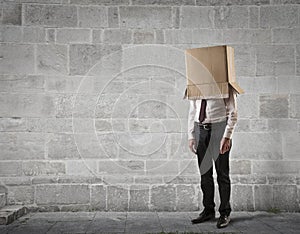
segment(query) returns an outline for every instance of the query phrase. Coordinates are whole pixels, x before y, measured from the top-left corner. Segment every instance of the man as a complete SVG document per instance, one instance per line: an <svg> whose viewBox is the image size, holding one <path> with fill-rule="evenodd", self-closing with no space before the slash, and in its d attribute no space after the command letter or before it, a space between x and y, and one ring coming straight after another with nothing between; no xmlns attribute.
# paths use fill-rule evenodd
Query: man
<svg viewBox="0 0 300 234"><path fill-rule="evenodd" d="M224 99L190 100L190 107L188 121L188 133L189 147L193 153L197 154L199 170L201 175L201 188L203 195L203 203L204 209L197 218L192 220L192 223L199 223L210 220L215 218L215 214L213 168L213 160L214 162L216 171L220 197L221 202L219 208L220 217L217 222L217 227L220 228L226 227L230 221L231 206L230 205L230 197L231 187L229 175L229 155L231 147L231 140L234 128L237 121L236 91L229 85L229 97Z"/></svg>

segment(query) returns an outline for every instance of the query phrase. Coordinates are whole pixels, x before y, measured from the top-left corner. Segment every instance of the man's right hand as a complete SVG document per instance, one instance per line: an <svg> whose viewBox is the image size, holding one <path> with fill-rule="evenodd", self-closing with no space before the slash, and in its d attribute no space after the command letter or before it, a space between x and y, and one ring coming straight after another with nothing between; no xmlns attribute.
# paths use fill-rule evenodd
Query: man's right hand
<svg viewBox="0 0 300 234"><path fill-rule="evenodd" d="M189 142L189 147L192 152L196 154L196 140L194 139L190 139Z"/></svg>

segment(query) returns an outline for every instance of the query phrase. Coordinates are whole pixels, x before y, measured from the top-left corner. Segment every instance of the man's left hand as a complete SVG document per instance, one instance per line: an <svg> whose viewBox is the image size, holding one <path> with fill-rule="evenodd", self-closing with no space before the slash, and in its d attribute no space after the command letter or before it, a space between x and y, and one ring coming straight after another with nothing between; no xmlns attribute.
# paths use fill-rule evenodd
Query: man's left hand
<svg viewBox="0 0 300 234"><path fill-rule="evenodd" d="M231 144L231 139L223 137L220 143L220 154L223 154L230 150Z"/></svg>

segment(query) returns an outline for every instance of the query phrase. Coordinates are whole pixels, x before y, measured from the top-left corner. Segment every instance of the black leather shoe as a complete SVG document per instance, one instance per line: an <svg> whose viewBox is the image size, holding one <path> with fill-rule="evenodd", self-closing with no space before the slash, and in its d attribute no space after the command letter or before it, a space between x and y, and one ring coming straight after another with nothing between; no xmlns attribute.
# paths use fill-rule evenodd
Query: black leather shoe
<svg viewBox="0 0 300 234"><path fill-rule="evenodd" d="M193 224L200 223L210 220L215 218L215 212L208 212L204 210L205 211L202 211L196 219L191 220L191 221Z"/></svg>
<svg viewBox="0 0 300 234"><path fill-rule="evenodd" d="M218 228L222 228L227 227L230 221L230 217L226 215L221 215L218 220L217 222L217 226Z"/></svg>

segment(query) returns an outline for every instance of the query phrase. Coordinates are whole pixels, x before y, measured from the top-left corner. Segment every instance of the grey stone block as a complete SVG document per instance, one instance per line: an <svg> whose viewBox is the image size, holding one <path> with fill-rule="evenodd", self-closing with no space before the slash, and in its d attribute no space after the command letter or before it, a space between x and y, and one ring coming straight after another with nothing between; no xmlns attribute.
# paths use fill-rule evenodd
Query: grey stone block
<svg viewBox="0 0 300 234"><path fill-rule="evenodd" d="M53 159L58 159L75 158L79 158L80 156L76 144L75 139L73 134L65 134L61 133L63 134L53 134L50 138L47 144L48 152L48 158Z"/></svg>
<svg viewBox="0 0 300 234"><path fill-rule="evenodd" d="M132 0L132 5L164 5L194 5L195 3L195 1L193 0L161 0L160 1L154 0L147 1L141 0Z"/></svg>
<svg viewBox="0 0 300 234"><path fill-rule="evenodd" d="M120 45L101 45L79 44L75 44L70 46L70 75L80 75L84 74L90 70L93 66L97 64L97 65L94 71L97 75L101 75L100 71L99 69L99 74L97 68L99 62L104 63L106 59L113 59L117 56L110 55L121 49ZM111 66L113 65L116 67L112 68L117 71L120 66L120 60L115 61L111 61L112 65L109 60L107 64Z"/></svg>
<svg viewBox="0 0 300 234"><path fill-rule="evenodd" d="M149 185L131 185L130 188L129 210L130 211L147 211L149 210L150 196L150 192Z"/></svg>
<svg viewBox="0 0 300 234"><path fill-rule="evenodd" d="M179 29L178 28L180 27L180 8L178 7L172 7L172 24L173 28Z"/></svg>
<svg viewBox="0 0 300 234"><path fill-rule="evenodd" d="M2 179L1 179L4 184L8 186L12 186L25 185L31 185L32 183L31 184L31 179L30 177L18 176L14 176L10 177L2 177ZM0 185L0 193L2 189Z"/></svg>
<svg viewBox="0 0 300 234"><path fill-rule="evenodd" d="M181 8L180 17L180 28L212 28L213 26L213 8L211 7L199 7L185 6Z"/></svg>
<svg viewBox="0 0 300 234"><path fill-rule="evenodd" d="M39 161L23 161L22 166L22 170L25 176L32 176L43 175L60 174L65 174L65 164L61 162L55 162L47 161L49 162Z"/></svg>
<svg viewBox="0 0 300 234"><path fill-rule="evenodd" d="M159 29L157 30L155 30L155 43L158 44L164 44L165 42L165 35L163 30Z"/></svg>
<svg viewBox="0 0 300 234"><path fill-rule="evenodd" d="M239 78L238 82L247 94L267 94L276 93L280 88L278 83L279 83L277 78L273 76L263 76L259 77L239 77ZM289 84L284 84L285 87ZM286 79L283 80L287 81ZM283 92L278 92L281 93Z"/></svg>
<svg viewBox="0 0 300 234"><path fill-rule="evenodd" d="M193 160L193 158L189 159L191 160L180 160L179 163L179 171L180 175L198 175L200 176L198 163L197 160ZM195 154L195 158L197 157Z"/></svg>
<svg viewBox="0 0 300 234"><path fill-rule="evenodd" d="M7 201L7 195L4 193L0 193L0 211L1 209L1 208L5 206Z"/></svg>
<svg viewBox="0 0 300 234"><path fill-rule="evenodd" d="M287 118L289 115L289 105L288 96L286 95L261 95L259 99L260 101L260 117L267 118Z"/></svg>
<svg viewBox="0 0 300 234"><path fill-rule="evenodd" d="M259 21L260 7L258 6L250 6L249 9L249 27L252 28L259 28Z"/></svg>
<svg viewBox="0 0 300 234"><path fill-rule="evenodd" d="M294 29L286 28L274 28L273 30L272 28L273 36L273 43L297 43L300 39L300 28L292 28Z"/></svg>
<svg viewBox="0 0 300 234"><path fill-rule="evenodd" d="M297 184L296 181L296 179L297 175L268 175L267 177L268 179L268 183L272 185L293 185Z"/></svg>
<svg viewBox="0 0 300 234"><path fill-rule="evenodd" d="M188 143L187 138L188 138L186 133L171 133L173 134L169 134L167 140L167 154L170 159L175 160L177 159L182 160L188 159L189 160L193 159L193 156L191 152L188 147Z"/></svg>
<svg viewBox="0 0 300 234"><path fill-rule="evenodd" d="M286 133L282 134L283 142L283 156L285 159L292 160L297 160L299 159L299 155L298 153L300 149L299 140L300 142L300 132L295 131L296 129L290 129L290 132L284 132ZM295 130L293 131L291 130Z"/></svg>
<svg viewBox="0 0 300 234"><path fill-rule="evenodd" d="M150 201L151 205L150 210L161 211L175 211L176 209L176 189L174 185L155 185L151 187L151 190Z"/></svg>
<svg viewBox="0 0 300 234"><path fill-rule="evenodd" d="M46 30L46 42L53 43L51 42L55 42L55 40L56 30L52 28L50 28Z"/></svg>
<svg viewBox="0 0 300 234"><path fill-rule="evenodd" d="M215 7L214 9L215 13L214 18L214 24L216 28L247 28L249 25L249 15L247 7L241 6L231 6L229 7L225 6L221 6L219 7Z"/></svg>
<svg viewBox="0 0 300 234"><path fill-rule="evenodd" d="M179 170L178 165L178 161L170 160L151 160L146 161L146 171L147 175L174 175L178 174Z"/></svg>
<svg viewBox="0 0 300 234"><path fill-rule="evenodd" d="M171 7L161 7L151 6L147 7L141 6L122 6L119 8L120 12L120 17L121 27L132 28L170 28L172 25L172 11Z"/></svg>
<svg viewBox="0 0 300 234"><path fill-rule="evenodd" d="M44 204L50 205L67 204L82 204L89 203L90 201L90 190L88 185L79 185L81 184L75 185L76 184L72 185L38 185L36 186L35 195L35 201L37 205Z"/></svg>
<svg viewBox="0 0 300 234"><path fill-rule="evenodd" d="M53 184L58 182L58 178L56 177L51 177L47 176L43 175L45 176L37 176L32 178L31 182L33 185L38 184Z"/></svg>
<svg viewBox="0 0 300 234"><path fill-rule="evenodd" d="M32 74L34 71L34 52L33 45L23 44L6 44L2 43L0 46L0 57L2 57L0 66L0 70L5 74Z"/></svg>
<svg viewBox="0 0 300 234"><path fill-rule="evenodd" d="M129 185L134 184L134 176L130 175L122 175L122 177L119 176L121 175L104 175L103 178L103 180L106 184L119 186L120 184L125 185Z"/></svg>
<svg viewBox="0 0 300 234"><path fill-rule="evenodd" d="M252 163L252 167L253 173L258 174L279 174L277 173L284 174L295 174L299 173L299 169L300 163L299 161L281 161L275 160L277 161L253 161Z"/></svg>
<svg viewBox="0 0 300 234"><path fill-rule="evenodd" d="M292 27L297 25L297 13L298 9L291 5L290 6L286 5L288 6L262 6L260 9L260 26L264 28L283 27Z"/></svg>
<svg viewBox="0 0 300 234"><path fill-rule="evenodd" d="M121 160L115 161L109 160L111 161L99 161L98 164L98 169L100 174L126 174L135 175L144 174L144 162L140 160Z"/></svg>
<svg viewBox="0 0 300 234"><path fill-rule="evenodd" d="M238 182L241 184L249 185L250 184L267 184L267 179L265 175L256 174L252 174L250 175L239 175L238 178Z"/></svg>
<svg viewBox="0 0 300 234"><path fill-rule="evenodd" d="M108 7L108 27L111 28L118 28L119 26L119 8L117 7Z"/></svg>
<svg viewBox="0 0 300 234"><path fill-rule="evenodd" d="M73 27L77 26L77 10L76 6L59 5L33 4L24 4L24 25L41 25L57 27Z"/></svg>
<svg viewBox="0 0 300 234"><path fill-rule="evenodd" d="M148 118L161 119L165 119L167 114L167 106L165 102L165 96L154 96L153 94L153 98L150 98L150 96L144 96L139 98L139 104L137 107L138 113L138 117L141 118Z"/></svg>
<svg viewBox="0 0 300 234"><path fill-rule="evenodd" d="M274 160L282 158L282 142L281 135L277 134L269 133L235 133L233 137L233 144L231 154L232 157L236 159L272 159ZM237 147L242 145L244 147ZM270 144L273 147L269 147Z"/></svg>
<svg viewBox="0 0 300 234"><path fill-rule="evenodd" d="M293 4L296 4L300 1L296 0L272 0L271 4L276 5Z"/></svg>
<svg viewBox="0 0 300 234"><path fill-rule="evenodd" d="M28 117L27 122L27 128L31 131L39 131L39 125L43 125L41 127L42 131L44 131L48 133L69 133L73 132L72 125L72 119L68 118L54 118L40 119L34 118L36 119L31 118L30 120ZM76 121L75 119L74 122Z"/></svg>
<svg viewBox="0 0 300 234"><path fill-rule="evenodd" d="M255 63L249 63L249 61L255 61L256 59L256 54L255 47L252 46L254 45L247 45L243 44L245 45L234 45L235 57L235 61L236 75L237 77L244 76L255 76L256 74L256 67Z"/></svg>
<svg viewBox="0 0 300 234"><path fill-rule="evenodd" d="M267 211L273 208L274 208L273 189L273 187L269 185L255 185L254 188L254 194L255 210L263 210Z"/></svg>
<svg viewBox="0 0 300 234"><path fill-rule="evenodd" d="M260 30L254 29L225 29L224 31L223 29L224 38L224 42L228 44L234 43L251 44L267 44L271 43L271 30L266 30L258 29Z"/></svg>
<svg viewBox="0 0 300 234"><path fill-rule="evenodd" d="M273 186L274 206L277 208L284 211L292 211L299 212L299 204L297 201L297 186L295 185L275 185Z"/></svg>
<svg viewBox="0 0 300 234"><path fill-rule="evenodd" d="M64 205L60 206L60 212L87 212L91 211L91 209L90 205L84 205L80 204L78 205Z"/></svg>
<svg viewBox="0 0 300 234"><path fill-rule="evenodd" d="M224 43L223 34L224 31L223 30L215 29L193 29L192 32L192 43L209 43L209 44L213 43L217 44L218 43ZM188 32L185 33L189 38L190 36ZM183 29L182 31L184 32Z"/></svg>
<svg viewBox="0 0 300 234"><path fill-rule="evenodd" d="M290 113L289 117L297 119L300 119L300 108L299 103L300 99L300 95L290 95Z"/></svg>
<svg viewBox="0 0 300 234"><path fill-rule="evenodd" d="M22 23L22 4L7 3L3 3L2 6L2 24L21 25Z"/></svg>
<svg viewBox="0 0 300 234"><path fill-rule="evenodd" d="M177 199L176 210L179 211L194 211L199 209L198 200L199 202L199 196L198 192L199 192L195 187L194 185L177 185L176 188L176 193Z"/></svg>
<svg viewBox="0 0 300 234"><path fill-rule="evenodd" d="M90 36L91 32L90 29L57 29L56 34L56 42L59 43L65 44L76 43L87 43L91 42L90 40Z"/></svg>
<svg viewBox="0 0 300 234"><path fill-rule="evenodd" d="M130 0L119 0L115 1L107 0L70 0L71 5L72 4L85 5L128 5L130 2Z"/></svg>
<svg viewBox="0 0 300 234"><path fill-rule="evenodd" d="M253 211L254 209L253 192L253 188L252 186L244 185L233 185L232 188L232 207L234 211L238 211L243 210Z"/></svg>
<svg viewBox="0 0 300 234"><path fill-rule="evenodd" d="M295 75L295 64L294 47L287 45L260 45L256 47L256 53L257 57L256 64L256 73L258 76L271 75Z"/></svg>
<svg viewBox="0 0 300 234"><path fill-rule="evenodd" d="M46 42L46 30L44 28L40 27L23 27L23 42L39 43Z"/></svg>
<svg viewBox="0 0 300 234"><path fill-rule="evenodd" d="M250 131L250 123L249 119L240 119L242 118L238 119L238 121L235 127L235 130L233 131L238 132L246 132Z"/></svg>
<svg viewBox="0 0 300 234"><path fill-rule="evenodd" d="M54 114L54 105L52 97L50 95L44 94L32 93L34 94L26 93L6 93L8 94L1 93L0 98L2 103L0 112L3 117L41 117L45 117L50 116Z"/></svg>
<svg viewBox="0 0 300 234"><path fill-rule="evenodd" d="M300 46L296 46L296 75L299 76L300 74Z"/></svg>
<svg viewBox="0 0 300 234"><path fill-rule="evenodd" d="M289 119L269 119L268 122L268 129L273 132L282 132L280 133L294 131L297 129L297 120Z"/></svg>
<svg viewBox="0 0 300 234"><path fill-rule="evenodd" d="M245 0L241 1L237 0L224 0L220 1L214 0L196 0L196 4L205 6L210 5L214 6L217 5L260 5L269 4L270 2L270 0Z"/></svg>
<svg viewBox="0 0 300 234"><path fill-rule="evenodd" d="M91 165L90 164L89 160L94 159L106 159L109 157L105 153L100 141L97 137L93 131L89 132L91 133L79 133L75 135L76 143L81 159L87 161L87 165ZM94 165L90 167L89 172L97 171L96 170L96 165ZM114 142L111 142L110 145L113 146Z"/></svg>
<svg viewBox="0 0 300 234"><path fill-rule="evenodd" d="M93 209L102 211L106 210L106 193L107 189L105 186L101 185L95 185L91 186L91 201L90 201L92 208Z"/></svg>
<svg viewBox="0 0 300 234"><path fill-rule="evenodd" d="M151 44L155 42L155 31L153 30L134 30L133 33L132 38L133 36L133 43L136 44Z"/></svg>
<svg viewBox="0 0 300 234"><path fill-rule="evenodd" d="M9 162L1 161L0 164L0 176L4 177L7 176L21 176L22 174L22 167L21 162L17 162L15 161Z"/></svg>
<svg viewBox="0 0 300 234"><path fill-rule="evenodd" d="M0 145L1 149L0 154L0 160L10 160L14 159L16 160L37 159L44 159L44 155L45 151L44 146L45 142L45 138L44 134L36 133L7 133L4 132L0 134Z"/></svg>
<svg viewBox="0 0 300 234"><path fill-rule="evenodd" d="M1 118L0 121L0 131L3 132L10 132L21 131L25 131L26 129L26 119L24 118Z"/></svg>
<svg viewBox="0 0 300 234"><path fill-rule="evenodd" d="M97 172L97 165L96 161L92 160L82 159L79 161L71 161L69 159L66 163L66 174L70 175L95 175Z"/></svg>
<svg viewBox="0 0 300 234"><path fill-rule="evenodd" d="M163 182L163 177L160 175L155 176L155 175L144 176L142 175L138 175L134 176L134 183L137 184L162 184Z"/></svg>
<svg viewBox="0 0 300 234"><path fill-rule="evenodd" d="M8 188L7 201L8 205L19 204L32 204L34 201L34 187L32 186L9 186Z"/></svg>
<svg viewBox="0 0 300 234"><path fill-rule="evenodd" d="M266 119L254 119L250 120L250 127L251 131L256 132L267 132L269 130L268 127L268 120Z"/></svg>
<svg viewBox="0 0 300 234"><path fill-rule="evenodd" d="M258 117L259 109L258 99L257 95L251 94L246 94L244 95L238 96L237 101L237 105L240 118L256 118Z"/></svg>
<svg viewBox="0 0 300 234"><path fill-rule="evenodd" d="M103 42L106 43L115 44L113 43L120 44L127 44L131 43L132 33L130 30L124 29L105 29L103 35Z"/></svg>
<svg viewBox="0 0 300 234"><path fill-rule="evenodd" d="M165 39L166 43L172 44L181 43L190 43L192 42L192 38L190 37L192 33L192 30L187 29L189 30L182 29L184 30L171 29L168 29L164 30Z"/></svg>
<svg viewBox="0 0 300 234"><path fill-rule="evenodd" d="M95 116L95 108L99 100L97 94L86 94L82 93L84 94L77 94L75 99L74 102L70 108L72 108L72 116L76 118L87 118L86 121L87 126Z"/></svg>
<svg viewBox="0 0 300 234"><path fill-rule="evenodd" d="M48 45L38 45L37 48L37 72L43 74L51 74L49 75L56 74L60 74L64 75L68 74L67 59L67 46L63 45L58 45L50 44Z"/></svg>
<svg viewBox="0 0 300 234"><path fill-rule="evenodd" d="M128 192L129 194L129 190L127 186L108 186L107 189L107 209L110 211L127 211L128 209L128 205L129 197Z"/></svg>
<svg viewBox="0 0 300 234"><path fill-rule="evenodd" d="M21 27L11 26L1 26L0 31L0 41L3 42L22 42L22 32Z"/></svg>
<svg viewBox="0 0 300 234"><path fill-rule="evenodd" d="M251 174L251 162L248 160L231 160L230 163L230 168L231 174Z"/></svg>
<svg viewBox="0 0 300 234"><path fill-rule="evenodd" d="M298 77L290 76L288 77L278 77L278 93L289 94L300 94L300 91L298 87L300 86L300 80Z"/></svg>
<svg viewBox="0 0 300 234"><path fill-rule="evenodd" d="M103 27L107 27L108 25L107 9L104 7L93 6L89 7L79 7L78 10L78 23L79 27L85 27L94 28Z"/></svg>
<svg viewBox="0 0 300 234"><path fill-rule="evenodd" d="M92 29L92 43L94 44L101 43L103 39L102 40L103 36L102 37L103 33L104 30L102 29Z"/></svg>

